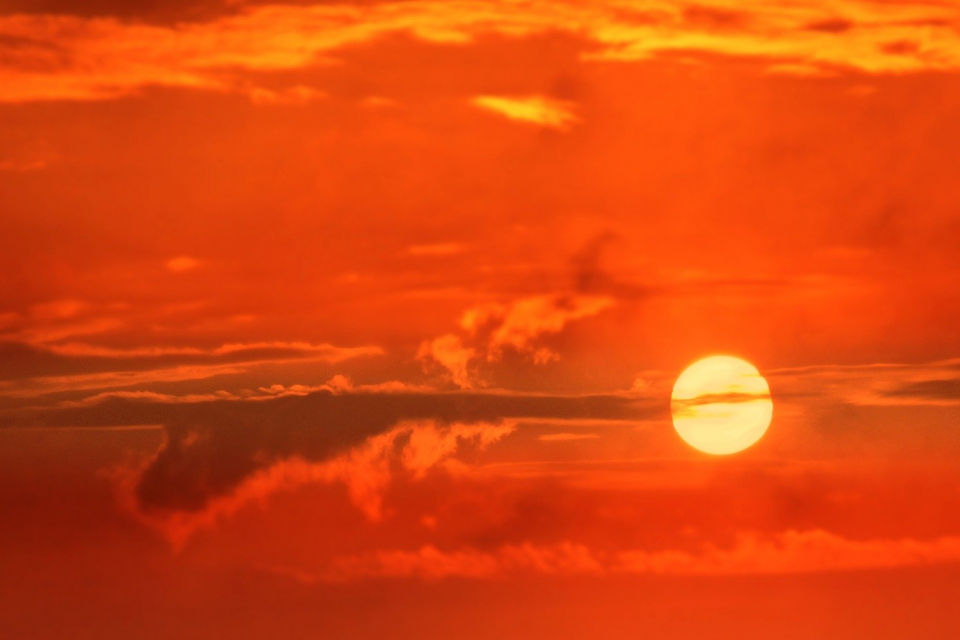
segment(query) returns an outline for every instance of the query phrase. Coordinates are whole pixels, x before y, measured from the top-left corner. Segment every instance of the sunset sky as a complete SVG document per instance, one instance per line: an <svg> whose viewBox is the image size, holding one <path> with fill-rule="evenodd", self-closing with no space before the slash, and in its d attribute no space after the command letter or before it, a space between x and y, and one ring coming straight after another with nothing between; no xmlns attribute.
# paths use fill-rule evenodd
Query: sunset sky
<svg viewBox="0 0 960 640"><path fill-rule="evenodd" d="M960 169L960 3L956 0L333 0L247 1L0 0L0 639L365 639L957 638L960 629ZM718 456L700 452L679 437L670 412L673 384L689 364L712 354L732 354L754 364L768 384L774 414L766 435L742 452Z"/></svg>

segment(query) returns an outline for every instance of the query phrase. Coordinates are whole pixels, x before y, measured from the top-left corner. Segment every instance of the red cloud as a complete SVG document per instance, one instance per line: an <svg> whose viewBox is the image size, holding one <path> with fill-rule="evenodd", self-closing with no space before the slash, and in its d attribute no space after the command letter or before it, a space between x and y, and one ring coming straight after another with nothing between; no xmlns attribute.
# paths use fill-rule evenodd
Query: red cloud
<svg viewBox="0 0 960 640"><path fill-rule="evenodd" d="M377 522L383 518L383 494L396 473L408 473L413 479L422 478L429 470L440 467L456 472L454 457L461 446L467 443L481 449L491 445L514 431L515 423L459 423L443 426L431 421L403 423L384 433L373 436L347 452L329 460L314 463L295 456L281 461L251 475L228 494L211 499L201 511L142 510L135 499L135 490L141 471L121 470L118 475L122 501L140 520L162 532L175 547L180 547L199 529L211 527L252 502L262 502L274 493L313 483L343 483L352 502L370 521Z"/></svg>
<svg viewBox="0 0 960 640"><path fill-rule="evenodd" d="M434 361L445 368L456 386L467 389L483 385L470 365L481 357L489 363L501 359L506 349L522 354L539 366L560 358L559 354L540 343L541 338L561 333L569 323L599 314L615 304L612 298L600 296L570 295L544 295L519 299L507 304L493 304L476 307L465 312L461 320L461 327L466 335L462 338L452 333L422 344L417 357Z"/></svg>
<svg viewBox="0 0 960 640"><path fill-rule="evenodd" d="M540 96L513 97L493 96L477 96L471 102L478 107L501 115L510 120L534 124L544 127L564 131L579 120L574 114L575 105L571 102Z"/></svg>
<svg viewBox="0 0 960 640"><path fill-rule="evenodd" d="M492 578L525 573L564 575L664 574L687 575L783 574L899 567L945 563L960 561L960 537L945 537L933 539L851 540L822 530L792 531L765 537L744 533L730 549L706 545L699 553L677 550L604 552L569 541L547 546L533 544L505 545L493 551L482 551L470 548L447 551L428 545L412 551L390 550L334 559L325 571L314 574L300 573L299 579L306 582L355 580L378 577L439 579L451 577Z"/></svg>
<svg viewBox="0 0 960 640"><path fill-rule="evenodd" d="M637 60L673 52L716 54L760 60L779 70L848 68L877 73L960 69L960 41L953 26L958 18L958 8L947 3L880 3L858 0L839 7L809 0L787 7L774 3L753 3L748 7L731 1L710 8L711 20L693 3L661 3L629 10L615 2L475 2L468 5L433 0L428 2L367 4L361 10L350 4L256 6L209 21L163 26L105 18L14 14L0 17L0 32L7 36L0 75L0 101L111 99L150 86L174 86L246 93L256 100L271 102L300 101L303 96L296 86L282 91L251 89L249 83L236 81L236 73L299 69L323 63L331 53L351 45L401 33L429 42L465 44L487 34L523 37L552 32L573 34L595 45L595 58ZM511 117L557 126L571 121L556 110L495 99L485 105ZM840 30L817 27L829 23L851 25Z"/></svg>

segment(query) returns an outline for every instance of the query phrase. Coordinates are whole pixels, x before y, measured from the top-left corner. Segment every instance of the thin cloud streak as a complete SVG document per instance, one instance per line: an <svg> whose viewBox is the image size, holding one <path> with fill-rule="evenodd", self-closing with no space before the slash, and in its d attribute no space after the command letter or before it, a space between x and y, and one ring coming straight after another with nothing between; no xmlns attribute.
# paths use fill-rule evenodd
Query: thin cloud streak
<svg viewBox="0 0 960 640"><path fill-rule="evenodd" d="M953 358L924 363L873 363L853 365L823 365L774 369L765 373L770 378L773 396L822 397L836 402L859 406L910 406L947 407L960 405L960 359Z"/></svg>
<svg viewBox="0 0 960 640"><path fill-rule="evenodd" d="M574 113L575 107L573 103L540 96L519 97L485 96L477 96L471 101L474 105L482 109L501 115L510 120L525 123L535 124L547 128L563 131L567 130L579 120Z"/></svg>
<svg viewBox="0 0 960 640"><path fill-rule="evenodd" d="M877 569L954 563L960 561L960 537L949 536L925 540L909 538L853 540L822 530L789 530L775 535L741 534L732 547L723 548L709 544L694 552L679 549L658 551L634 550L604 552L570 541L550 545L520 544L503 546L491 552L468 548L445 551L429 544L414 550L383 550L355 556L335 558L325 571L314 573L303 571L290 575L304 583L354 581L375 578L414 578L430 580L454 578L491 579L526 574L611 576L621 574L686 575L747 575L796 574ZM275 566L273 572L286 573Z"/></svg>
<svg viewBox="0 0 960 640"><path fill-rule="evenodd" d="M68 375L43 375L26 378L0 381L0 396L21 397L34 397L59 392L117 388L158 383L208 379L214 377L243 373L257 366L295 361L338 363L349 359L383 355L383 349L374 346L354 347L338 347L328 344L315 344L296 342L258 342L254 343L234 343L207 350L188 347L111 348L77 343L58 345L44 345L41 349L66 358L84 358L101 359L110 366L110 370ZM192 360L189 364L168 364L170 358ZM129 367L138 361L155 365L133 369ZM155 366L166 361L168 366Z"/></svg>

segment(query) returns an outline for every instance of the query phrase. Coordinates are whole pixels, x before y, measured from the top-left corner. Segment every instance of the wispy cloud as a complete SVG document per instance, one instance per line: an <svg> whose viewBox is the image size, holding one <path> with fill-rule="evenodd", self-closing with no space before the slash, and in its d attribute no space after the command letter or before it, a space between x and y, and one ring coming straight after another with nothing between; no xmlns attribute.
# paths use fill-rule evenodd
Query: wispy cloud
<svg viewBox="0 0 960 640"><path fill-rule="evenodd" d="M952 536L929 539L849 539L827 531L814 529L803 531L790 530L774 535L742 534L731 548L706 544L698 551L674 549L655 551L639 550L601 551L584 544L567 541L550 545L524 544L505 545L492 551L464 548L445 551L429 544L414 550L383 550L334 559L325 570L317 572L301 571L290 575L304 583L349 581L370 578L417 578L436 580L455 577L485 579L521 574L580 575L652 574L661 575L728 575L813 573L831 571L850 571L960 562L960 538ZM283 573L282 569L274 567L274 572Z"/></svg>
<svg viewBox="0 0 960 640"><path fill-rule="evenodd" d="M480 96L473 98L472 103L478 107L501 115L510 120L534 124L548 128L565 131L579 120L575 114L575 104L570 102L541 96L513 97L492 96Z"/></svg>
<svg viewBox="0 0 960 640"><path fill-rule="evenodd" d="M302 85L296 85L292 87L276 90L260 87L253 87L247 90L247 95L253 104L265 106L290 105L303 105L320 100L326 97L326 93L311 87Z"/></svg>
<svg viewBox="0 0 960 640"><path fill-rule="evenodd" d="M410 394L436 392L430 387L410 384L395 380L380 383L356 385L346 376L338 374L325 383L318 385L293 384L289 385L277 384L259 387L255 390L247 389L236 391L219 390L211 393L190 393L181 395L142 390L130 391L124 390L103 392L78 400L69 400L58 403L58 408L86 407L103 403L113 399L128 400L166 404L191 404L221 401L263 401L289 397L301 397L321 391L337 394L344 393L377 394L402 393Z"/></svg>
<svg viewBox="0 0 960 640"><path fill-rule="evenodd" d="M519 299L508 305L494 305L471 310L463 317L462 326L473 334L480 333L492 326L489 358L499 358L504 348L509 347L521 352L532 352L535 361L545 362L557 358L557 354L536 347L535 342L541 336L559 334L570 323L597 315L613 306L614 299L603 296L564 295L560 296L541 296Z"/></svg>
<svg viewBox="0 0 960 640"><path fill-rule="evenodd" d="M811 397L824 397L840 403L863 406L960 406L960 359L947 359L925 363L876 363L852 365L825 365L776 369L768 372L774 387L786 396Z"/></svg>
<svg viewBox="0 0 960 640"><path fill-rule="evenodd" d="M245 343L229 343L214 348L206 349L191 347L142 347L124 348L100 346L83 343L72 343L49 345L45 348L54 353L70 356L88 356L110 358L136 358L171 355L189 355L222 356L249 353L266 352L288 352L308 356L314 356L334 362L353 357L365 355L382 355L382 348L369 346L359 347L338 347L327 343L315 344L305 342L265 341Z"/></svg>
<svg viewBox="0 0 960 640"><path fill-rule="evenodd" d="M60 376L40 376L18 381L6 381L0 384L0 396L27 398L70 391L82 391L147 385L151 384L202 380L216 377L244 373L249 369L242 364L237 365L187 365L140 371L118 371Z"/></svg>
<svg viewBox="0 0 960 640"><path fill-rule="evenodd" d="M315 344L296 342L229 343L211 350L189 347L150 347L118 348L76 343L38 346L39 351L59 356L65 361L80 360L84 366L94 371L64 375L41 375L0 381L0 396L32 397L53 393L100 389L110 389L161 383L208 379L215 377L243 373L257 366L293 361L338 363L348 359L382 355L384 350L376 346L340 347L328 344Z"/></svg>
<svg viewBox="0 0 960 640"><path fill-rule="evenodd" d="M113 18L17 14L0 17L0 32L5 35L0 73L0 102L62 99L106 99L128 95L148 86L173 86L248 93L247 85L236 80L236 73L297 69L318 65L342 47L404 33L424 41L463 45L489 33L519 38L550 32L568 33L595 45L590 57L609 60L643 60L666 54L716 54L754 59L784 73L797 68L805 76L812 70L851 69L868 73L896 73L960 69L960 38L955 27L960 11L956 4L907 1L880 3L856 0L837 5L810 0L787 4L763 0L746 4L726 0L709 5L665 0L647 0L625 4L611 0L590 3L546 0L504 3L491 0L433 1L411 3L286 5L252 7L211 20L167 26L124 21ZM296 86L287 91L271 89L277 96L294 95ZM529 107L501 105L501 112Z"/></svg>
<svg viewBox="0 0 960 640"><path fill-rule="evenodd" d="M542 338L559 334L571 323L598 315L615 304L614 299L606 296L591 296L575 294L535 296L517 299L508 303L495 303L477 306L467 310L460 320L461 335L451 333L421 344L418 356L422 360L435 362L447 370L453 382L461 388L472 388L483 385L483 381L472 366L478 361L495 362L501 359L508 350L526 357L537 366L560 359L560 354L542 344Z"/></svg>

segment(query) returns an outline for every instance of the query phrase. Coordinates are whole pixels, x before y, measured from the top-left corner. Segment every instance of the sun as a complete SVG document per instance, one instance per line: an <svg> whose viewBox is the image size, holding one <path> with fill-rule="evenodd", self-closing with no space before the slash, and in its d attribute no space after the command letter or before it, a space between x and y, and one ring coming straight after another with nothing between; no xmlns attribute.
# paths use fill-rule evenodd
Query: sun
<svg viewBox="0 0 960 640"><path fill-rule="evenodd" d="M772 419L773 405L768 384L755 367L745 360L731 356L719 355L701 359L684 370L675 383L671 399L671 410L675 429L683 440L696 449L709 454L726 455L741 451L756 443L766 432Z"/></svg>

